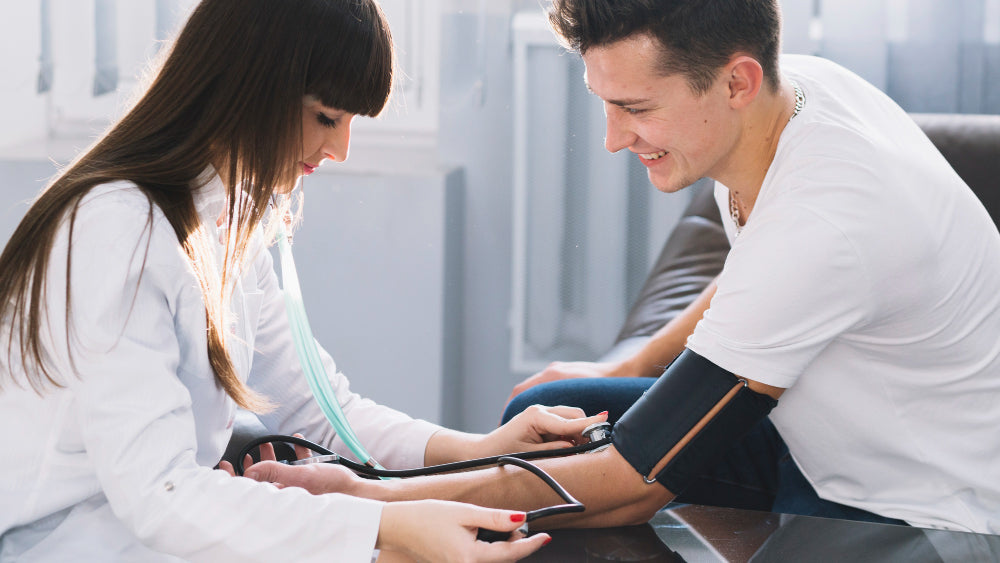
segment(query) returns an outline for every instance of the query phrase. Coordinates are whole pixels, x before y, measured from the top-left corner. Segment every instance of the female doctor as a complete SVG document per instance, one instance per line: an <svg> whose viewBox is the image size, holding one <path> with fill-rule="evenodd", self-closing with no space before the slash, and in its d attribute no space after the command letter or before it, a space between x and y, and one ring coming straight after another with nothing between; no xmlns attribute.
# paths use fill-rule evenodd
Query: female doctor
<svg viewBox="0 0 1000 563"><path fill-rule="evenodd" d="M490 544L474 540L477 527L513 531L525 514L446 502L382 503L341 495L313 496L301 489L280 489L213 469L227 444L236 405L255 411L273 432L303 434L342 454L347 452L312 399L293 346L286 311L262 233L272 196L285 194L324 160L343 161L347 157L351 122L357 115L376 116L387 102L392 78L393 51L388 27L375 0L204 0L194 11L144 95L128 113L38 196L0 256L0 429L4 463L0 468L0 560L37 561L252 561L369 561L375 548L424 560L511 560L526 556L550 539L545 534ZM352 394L326 353L321 354L339 401L359 437L386 467L406 468L510 451L569 445L553 437L576 435L595 420L574 409L536 409L488 435L463 434L417 420Z"/></svg>

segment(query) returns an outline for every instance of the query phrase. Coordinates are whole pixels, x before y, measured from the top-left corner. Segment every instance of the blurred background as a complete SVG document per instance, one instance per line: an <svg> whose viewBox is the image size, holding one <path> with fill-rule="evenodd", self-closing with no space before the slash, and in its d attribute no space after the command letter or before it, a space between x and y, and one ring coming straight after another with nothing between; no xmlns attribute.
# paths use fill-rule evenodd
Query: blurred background
<svg viewBox="0 0 1000 563"><path fill-rule="evenodd" d="M665 196L649 186L642 166L626 154L610 155L603 148L603 115L600 101L584 89L580 57L560 50L547 27L540 0L380 0L393 28L402 72L390 108L377 119L355 120L350 161L340 165L327 164L305 180L305 220L295 238L295 254L314 332L361 393L412 415L473 432L493 429L512 386L553 360L596 359L610 346L634 296L688 199L685 192ZM129 106L146 66L197 2L192 0L2 0L0 11L0 236L5 242L39 189ZM783 0L784 52L822 55L847 66L883 90L910 112L1000 113L1000 0Z"/></svg>

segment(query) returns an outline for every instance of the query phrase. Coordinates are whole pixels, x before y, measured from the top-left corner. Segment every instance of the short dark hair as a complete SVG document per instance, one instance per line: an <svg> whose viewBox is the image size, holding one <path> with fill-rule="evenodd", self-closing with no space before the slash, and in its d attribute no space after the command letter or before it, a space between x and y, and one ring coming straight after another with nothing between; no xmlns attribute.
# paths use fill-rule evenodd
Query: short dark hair
<svg viewBox="0 0 1000 563"><path fill-rule="evenodd" d="M663 51L661 69L664 75L680 74L684 76L695 93L705 93L714 81L718 70L727 63L733 54L743 51L758 60L763 68L765 78L773 90L779 85L778 57L780 50L781 18L777 0L554 0L548 16L551 25L566 47L584 54L591 48L605 46L638 34L645 34L657 40Z"/></svg>

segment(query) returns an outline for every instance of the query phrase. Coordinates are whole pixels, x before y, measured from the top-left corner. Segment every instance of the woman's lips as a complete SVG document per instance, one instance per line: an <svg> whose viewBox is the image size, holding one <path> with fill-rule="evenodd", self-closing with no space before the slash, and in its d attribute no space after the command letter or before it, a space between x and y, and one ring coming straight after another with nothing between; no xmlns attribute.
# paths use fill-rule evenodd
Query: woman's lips
<svg viewBox="0 0 1000 563"><path fill-rule="evenodd" d="M302 163L302 164L304 175L308 175L314 172L317 167L306 163Z"/></svg>

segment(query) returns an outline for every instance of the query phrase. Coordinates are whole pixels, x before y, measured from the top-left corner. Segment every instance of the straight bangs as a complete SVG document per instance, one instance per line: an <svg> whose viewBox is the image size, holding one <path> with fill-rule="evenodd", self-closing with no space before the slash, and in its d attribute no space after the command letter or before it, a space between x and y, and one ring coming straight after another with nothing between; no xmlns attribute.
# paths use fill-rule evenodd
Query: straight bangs
<svg viewBox="0 0 1000 563"><path fill-rule="evenodd" d="M315 96L323 105L343 110L349 113L371 117L379 115L387 103L391 92L394 70L394 51L389 26L379 5L372 0L315 1L317 16L310 25L314 40L306 76L306 94Z"/></svg>

